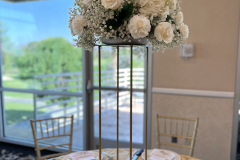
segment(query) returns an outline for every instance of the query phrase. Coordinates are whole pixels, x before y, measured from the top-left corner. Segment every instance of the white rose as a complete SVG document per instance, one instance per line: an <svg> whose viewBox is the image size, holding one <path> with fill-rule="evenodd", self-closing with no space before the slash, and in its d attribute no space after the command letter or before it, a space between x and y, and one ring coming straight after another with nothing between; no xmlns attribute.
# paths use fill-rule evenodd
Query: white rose
<svg viewBox="0 0 240 160"><path fill-rule="evenodd" d="M187 39L189 35L189 30L188 26L184 24L184 25L181 26L179 30L180 30L180 35L181 35L183 39Z"/></svg>
<svg viewBox="0 0 240 160"><path fill-rule="evenodd" d="M84 0L82 1L85 5L89 5L93 3L91 2L94 0Z"/></svg>
<svg viewBox="0 0 240 160"><path fill-rule="evenodd" d="M140 15L136 15L132 17L129 22L128 27L129 32L130 30L131 36L135 39L137 39L146 37L149 33L151 29L151 27L150 20L144 16Z"/></svg>
<svg viewBox="0 0 240 160"><path fill-rule="evenodd" d="M177 0L166 0L166 5L169 6L170 11L171 10L175 10L177 5Z"/></svg>
<svg viewBox="0 0 240 160"><path fill-rule="evenodd" d="M81 36L80 35L82 34L84 26L86 25L86 18L85 20L84 16L80 15L78 15L74 17L72 21L71 26L72 32L74 36L77 35Z"/></svg>
<svg viewBox="0 0 240 160"><path fill-rule="evenodd" d="M175 21L177 26L181 26L183 22L183 13L182 12L178 12L176 16L175 17Z"/></svg>
<svg viewBox="0 0 240 160"><path fill-rule="evenodd" d="M154 35L157 39L159 41L164 41L166 43L171 43L173 39L174 35L173 30L173 28L171 24L167 22L161 22L161 24L160 22L156 28L155 27Z"/></svg>
<svg viewBox="0 0 240 160"><path fill-rule="evenodd" d="M162 21L166 21L167 16L170 14L169 11L169 7L166 7L164 12L162 13L161 18Z"/></svg>
<svg viewBox="0 0 240 160"><path fill-rule="evenodd" d="M106 8L108 9L112 9L115 10L120 7L123 2L123 0L101 0L102 5Z"/></svg>
<svg viewBox="0 0 240 160"><path fill-rule="evenodd" d="M141 7L145 6L145 5L151 1L152 0L139 0L139 2L138 2Z"/></svg>

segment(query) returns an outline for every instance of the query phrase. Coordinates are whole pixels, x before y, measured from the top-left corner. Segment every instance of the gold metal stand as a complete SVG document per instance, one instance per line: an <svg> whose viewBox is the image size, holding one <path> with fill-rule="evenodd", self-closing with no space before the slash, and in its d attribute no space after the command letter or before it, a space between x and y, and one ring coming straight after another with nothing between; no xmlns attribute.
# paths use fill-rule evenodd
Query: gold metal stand
<svg viewBox="0 0 240 160"><path fill-rule="evenodd" d="M130 62L130 160L132 160L132 84L133 78L132 80L133 72L133 46L131 46Z"/></svg>
<svg viewBox="0 0 240 160"><path fill-rule="evenodd" d="M129 149L130 149L129 153L130 157L130 160L132 160L132 107L133 109L132 102L133 82L133 45L130 45L130 89L130 145ZM100 45L98 46L99 62L98 60L99 66L99 110L99 160L101 160L101 146L102 148L101 141L101 49L102 45ZM117 51L117 90L116 88L117 94L117 160L119 160L119 47L122 47L118 45L112 47L116 47ZM146 106L145 113L145 156L145 160L147 160L147 136L148 115L147 117L148 113L147 110L148 106ZM148 61L149 47L146 46L146 70L146 85L145 94L149 93L148 92ZM148 96L146 96L146 104L148 104ZM126 47L126 46L127 45L123 46Z"/></svg>
<svg viewBox="0 0 240 160"><path fill-rule="evenodd" d="M147 94L146 99L146 106L145 113L146 111L145 116L145 127L146 125L145 130L145 160L147 160L147 139L148 133L147 135L148 131L148 125L147 127L148 121L148 66L149 58L148 60L149 54L149 49L150 48L146 47L147 52L146 55L146 73L145 71L146 75L146 88L145 93Z"/></svg>
<svg viewBox="0 0 240 160"><path fill-rule="evenodd" d="M98 59L99 57L99 160L101 160L101 152L102 154L101 149L101 46L98 46L99 55Z"/></svg>
<svg viewBox="0 0 240 160"><path fill-rule="evenodd" d="M119 160L119 46L117 46L117 160Z"/></svg>

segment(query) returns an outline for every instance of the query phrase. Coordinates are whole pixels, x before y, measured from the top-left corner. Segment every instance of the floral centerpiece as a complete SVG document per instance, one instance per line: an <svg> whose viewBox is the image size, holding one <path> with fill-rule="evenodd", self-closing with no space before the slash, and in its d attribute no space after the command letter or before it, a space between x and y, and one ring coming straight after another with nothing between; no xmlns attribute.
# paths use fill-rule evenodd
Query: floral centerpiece
<svg viewBox="0 0 240 160"><path fill-rule="evenodd" d="M180 7L179 0L75 0L74 6L70 11L69 27L76 43L77 47L82 47L86 49L91 50L97 42L103 39L119 39L130 42L132 39L141 41L143 38L147 38L152 45L154 50L164 50L167 48L172 48L181 44L188 38L189 32L188 26L183 23L183 14Z"/></svg>

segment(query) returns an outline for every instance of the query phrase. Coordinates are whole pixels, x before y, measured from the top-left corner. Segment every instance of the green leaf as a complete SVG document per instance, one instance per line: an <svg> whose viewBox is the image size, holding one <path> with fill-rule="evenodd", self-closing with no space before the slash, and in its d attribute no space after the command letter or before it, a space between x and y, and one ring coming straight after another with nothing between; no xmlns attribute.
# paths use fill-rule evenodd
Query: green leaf
<svg viewBox="0 0 240 160"><path fill-rule="evenodd" d="M119 20L122 20L123 22L127 20L132 16L133 12L133 3L129 4L125 4L119 14Z"/></svg>
<svg viewBox="0 0 240 160"><path fill-rule="evenodd" d="M175 23L172 18L171 16L167 15L166 22L170 22L170 20L172 24L176 24Z"/></svg>
<svg viewBox="0 0 240 160"><path fill-rule="evenodd" d="M172 17L168 15L167 16L166 20L168 23L171 19L172 21Z"/></svg>
<svg viewBox="0 0 240 160"><path fill-rule="evenodd" d="M110 28L108 27L112 26L112 29L116 30L122 25L119 23L114 19L111 19L106 22L107 27L107 31L110 31Z"/></svg>
<svg viewBox="0 0 240 160"><path fill-rule="evenodd" d="M107 29L105 30L110 31L110 28L108 27L112 26L113 29L116 30L125 22L123 21L130 20L128 19L132 16L133 12L133 3L130 4L126 3L123 7L121 11L118 11L118 10L114 12L115 14L114 19L111 19L106 22L107 28Z"/></svg>

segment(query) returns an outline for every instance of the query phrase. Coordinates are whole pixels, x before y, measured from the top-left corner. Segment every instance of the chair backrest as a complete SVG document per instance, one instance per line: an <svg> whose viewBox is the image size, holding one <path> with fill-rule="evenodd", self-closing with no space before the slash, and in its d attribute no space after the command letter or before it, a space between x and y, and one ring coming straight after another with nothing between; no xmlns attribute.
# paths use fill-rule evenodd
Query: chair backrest
<svg viewBox="0 0 240 160"><path fill-rule="evenodd" d="M190 118L170 117L166 116L161 116L157 114L156 117L157 138L158 142L158 148L162 148L164 146L180 147L181 148L189 149L189 156L193 156L193 152L195 143L198 125L199 120L197 117L196 119Z"/></svg>
<svg viewBox="0 0 240 160"><path fill-rule="evenodd" d="M30 120L31 124L35 147L37 158L37 160L48 159L46 158L51 158L67 154L72 152L72 144L73 124L73 115L69 117L62 117L45 119L35 120ZM69 147L68 148L68 152L63 153L59 153L43 156L41 156L41 151L44 150L52 148L60 147L64 147L65 146ZM56 139L57 145L50 144L45 147L40 147L38 143L43 141L46 142L46 140L53 141ZM68 136L69 140L68 139L66 144L66 142L61 142L61 139L65 141ZM61 137L60 139L58 138Z"/></svg>

